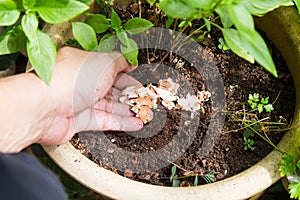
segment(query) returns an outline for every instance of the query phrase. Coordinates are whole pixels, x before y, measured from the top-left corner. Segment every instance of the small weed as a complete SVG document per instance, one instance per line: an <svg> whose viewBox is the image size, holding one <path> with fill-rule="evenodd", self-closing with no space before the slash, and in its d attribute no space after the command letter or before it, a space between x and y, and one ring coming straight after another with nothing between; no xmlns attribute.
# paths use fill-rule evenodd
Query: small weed
<svg viewBox="0 0 300 200"><path fill-rule="evenodd" d="M172 183L172 187L179 187L180 185L180 179L186 179L184 178L194 177L194 181L193 185L196 186L198 185L199 181L199 176L207 183L213 183L215 180L214 170L213 170L206 174L205 175L191 174L183 176L178 176L176 173L177 167L175 165L171 168L171 172L170 181Z"/></svg>

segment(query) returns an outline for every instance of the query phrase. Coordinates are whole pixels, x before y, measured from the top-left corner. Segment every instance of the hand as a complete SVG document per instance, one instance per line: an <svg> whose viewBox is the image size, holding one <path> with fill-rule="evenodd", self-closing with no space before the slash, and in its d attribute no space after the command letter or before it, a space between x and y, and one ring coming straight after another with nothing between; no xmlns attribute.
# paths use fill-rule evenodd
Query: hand
<svg viewBox="0 0 300 200"><path fill-rule="evenodd" d="M50 127L45 127L47 132L38 142L45 144L59 144L67 141L77 132L87 130L111 130L134 131L141 129L143 126L141 119L135 118L127 105L119 103L118 100L121 93L120 90L130 85L140 84L134 79L124 73L134 69L135 67L128 64L122 55L116 52L108 53L92 53L68 47L66 47L58 51L58 55L57 62L50 87L51 93L55 99L59 99L55 107L59 109L52 113L51 119L53 120Z"/></svg>
<svg viewBox="0 0 300 200"><path fill-rule="evenodd" d="M89 52L69 47L64 47L58 51L57 59L51 82L49 86L44 83L35 75L31 73L25 73L1 79L0 80L0 97L1 101L0 108L1 112L0 121L0 152L17 152L29 145L36 142L44 144L49 144L53 145L63 143L67 141L77 132L87 130L113 130L134 131L142 128L143 124L141 120L134 117L130 111L128 106L118 102L118 97L121 93L120 90L129 85L139 84L136 80L125 74L127 72L135 68L129 65L123 57L118 52L106 53Z"/></svg>

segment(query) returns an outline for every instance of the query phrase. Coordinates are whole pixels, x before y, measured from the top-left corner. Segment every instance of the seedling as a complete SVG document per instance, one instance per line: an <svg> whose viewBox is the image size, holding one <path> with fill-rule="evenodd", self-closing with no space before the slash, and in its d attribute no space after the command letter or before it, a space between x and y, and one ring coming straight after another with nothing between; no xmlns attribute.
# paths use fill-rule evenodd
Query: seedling
<svg viewBox="0 0 300 200"><path fill-rule="evenodd" d="M220 38L218 39L219 43L218 47L220 50L224 50L225 51L230 49L226 43L225 42L223 38Z"/></svg>
<svg viewBox="0 0 300 200"><path fill-rule="evenodd" d="M186 179L184 178L194 177L194 181L193 185L196 186L198 185L199 179L198 177L200 176L206 183L213 183L215 181L214 170L212 170L208 173L204 175L191 174L189 175L181 176L179 177L176 173L177 167L175 165L171 168L171 172L170 181L172 183L172 187L179 187L180 183L180 179Z"/></svg>
<svg viewBox="0 0 300 200"><path fill-rule="evenodd" d="M257 109L259 113L261 113L265 110L267 112L272 112L274 109L272 104L269 104L269 97L263 98L260 99L259 94L260 93L255 93L253 94L249 94L248 101L248 102L252 109Z"/></svg>
<svg viewBox="0 0 300 200"><path fill-rule="evenodd" d="M153 26L151 22L145 19L139 18L133 18L129 20L123 24L120 18L116 12L112 8L110 19L105 16L101 14L88 14L85 23L79 22L73 22L72 24L73 34L75 38L82 47L83 49L91 51L106 52L111 52L116 48L118 39L120 42L120 48L122 53L129 63L135 66L138 64L138 46L134 40L128 37L128 34L131 35L142 33ZM101 39L98 45L96 34L99 34L107 32Z"/></svg>

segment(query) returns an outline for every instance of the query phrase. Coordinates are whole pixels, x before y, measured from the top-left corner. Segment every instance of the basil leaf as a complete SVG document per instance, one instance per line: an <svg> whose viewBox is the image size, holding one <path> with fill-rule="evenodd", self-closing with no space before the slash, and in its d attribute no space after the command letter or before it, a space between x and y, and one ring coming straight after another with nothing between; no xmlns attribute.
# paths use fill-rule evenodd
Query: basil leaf
<svg viewBox="0 0 300 200"><path fill-rule="evenodd" d="M145 19L139 18L133 18L129 20L124 24L124 26L125 30L129 33L132 34L136 34L141 33L147 30L153 26L153 24L149 21Z"/></svg>
<svg viewBox="0 0 300 200"><path fill-rule="evenodd" d="M9 26L14 24L18 20L20 15L20 11L18 10L18 6L15 1L11 0L7 0L3 1L0 1L0 26Z"/></svg>
<svg viewBox="0 0 300 200"><path fill-rule="evenodd" d="M122 31L117 32L117 36L120 41L123 45L128 46L129 44L129 39L126 32L124 30L120 30Z"/></svg>
<svg viewBox="0 0 300 200"><path fill-rule="evenodd" d="M238 31L234 29L227 29L223 28L225 29L221 29L226 43L231 50L239 56L243 58L251 63L254 63L254 59L252 55L245 49L239 35Z"/></svg>
<svg viewBox="0 0 300 200"><path fill-rule="evenodd" d="M60 23L67 21L77 16L89 8L86 4L80 2L75 0L39 0L36 4L33 10L37 11L41 18L45 21L51 24Z"/></svg>
<svg viewBox="0 0 300 200"><path fill-rule="evenodd" d="M16 25L18 26L13 26L8 28L4 31L0 37L0 55L9 54L18 52L24 48L25 46L26 41L26 37L21 27L21 25Z"/></svg>
<svg viewBox="0 0 300 200"><path fill-rule="evenodd" d="M120 18L116 12L112 9L111 16L111 27L116 31L118 31L122 29L122 23Z"/></svg>
<svg viewBox="0 0 300 200"><path fill-rule="evenodd" d="M135 66L139 65L138 64L138 58L137 60L138 54L138 47L135 41L129 38L128 39L128 46L126 46L123 44L121 44L121 51L123 55L129 63Z"/></svg>
<svg viewBox="0 0 300 200"><path fill-rule="evenodd" d="M250 11L251 14L258 16L262 16L267 13L281 6L289 6L293 5L292 1L290 0L274 0L270 1L260 0L249 0L245 1L241 1L241 3L245 5L245 8Z"/></svg>
<svg viewBox="0 0 300 200"><path fill-rule="evenodd" d="M185 18L189 18L193 16L195 12L195 8L189 6L180 0L161 0L159 4L158 4L159 6L162 10L164 12L169 16L175 18L181 18L181 19Z"/></svg>
<svg viewBox="0 0 300 200"><path fill-rule="evenodd" d="M82 22L73 22L72 25L72 29L74 37L82 47L86 50L91 51L95 49L98 44L96 34L93 28L87 24L86 24Z"/></svg>
<svg viewBox="0 0 300 200"><path fill-rule="evenodd" d="M98 46L96 49L96 51L101 52L110 52L114 50L116 46L116 36L112 34L107 34L102 37Z"/></svg>
<svg viewBox="0 0 300 200"><path fill-rule="evenodd" d="M22 0L23 6L26 10L27 9L33 8L36 2L36 0Z"/></svg>
<svg viewBox="0 0 300 200"><path fill-rule="evenodd" d="M45 33L37 29L36 34L36 39L34 40L28 40L27 43L27 51L29 59L36 72L41 79L46 83L49 85L49 84L51 80L52 72L55 64L56 56L56 49L54 44L49 36Z"/></svg>
<svg viewBox="0 0 300 200"><path fill-rule="evenodd" d="M35 38L35 34L38 28L38 20L35 14L36 13L31 13L29 12L24 15L21 22L23 30L25 34L29 40L34 40Z"/></svg>
<svg viewBox="0 0 300 200"><path fill-rule="evenodd" d="M108 30L110 26L108 19L103 15L101 14L92 14L94 15L89 15L85 21L85 23L89 24L95 31L97 33L102 33Z"/></svg>

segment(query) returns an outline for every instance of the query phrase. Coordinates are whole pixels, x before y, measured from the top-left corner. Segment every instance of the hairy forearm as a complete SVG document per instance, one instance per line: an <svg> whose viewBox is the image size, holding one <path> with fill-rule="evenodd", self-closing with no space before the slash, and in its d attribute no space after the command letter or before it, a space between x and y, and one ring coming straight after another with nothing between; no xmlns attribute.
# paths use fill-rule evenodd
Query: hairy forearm
<svg viewBox="0 0 300 200"><path fill-rule="evenodd" d="M43 130L41 126L45 124L40 121L47 119L46 118L50 111L49 106L43 106L44 99L47 98L48 88L50 88L35 75L30 73L27 73L0 79L0 97L1 101L0 108L1 112L0 119L0 152L17 152L21 150L25 147L37 141L41 137Z"/></svg>

